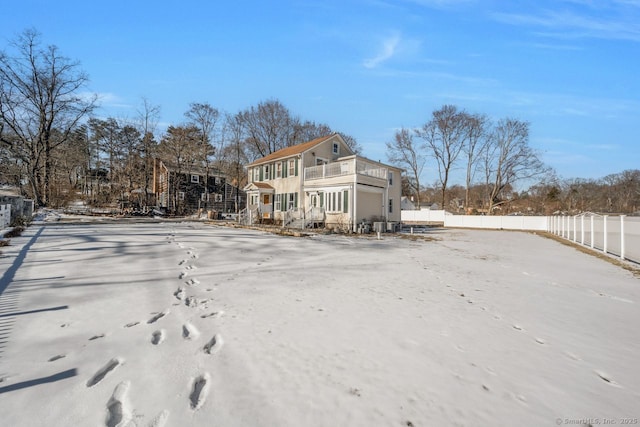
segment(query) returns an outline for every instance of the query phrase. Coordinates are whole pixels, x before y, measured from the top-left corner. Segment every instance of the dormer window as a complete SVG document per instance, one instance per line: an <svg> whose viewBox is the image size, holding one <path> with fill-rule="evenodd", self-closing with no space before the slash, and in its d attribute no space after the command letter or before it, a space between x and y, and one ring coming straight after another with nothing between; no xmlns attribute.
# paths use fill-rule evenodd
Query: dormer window
<svg viewBox="0 0 640 427"><path fill-rule="evenodd" d="M333 154L334 154L338 155L339 153L339 144L337 143L333 143L333 148L332 150Z"/></svg>

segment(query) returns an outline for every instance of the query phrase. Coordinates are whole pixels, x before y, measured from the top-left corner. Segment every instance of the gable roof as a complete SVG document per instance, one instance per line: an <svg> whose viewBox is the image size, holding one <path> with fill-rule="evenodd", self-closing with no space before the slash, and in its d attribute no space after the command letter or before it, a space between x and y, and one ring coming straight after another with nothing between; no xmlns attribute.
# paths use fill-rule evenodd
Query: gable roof
<svg viewBox="0 0 640 427"><path fill-rule="evenodd" d="M277 159L289 157L302 153L322 143L335 136L340 136L336 133L333 134L317 138L310 141L278 150L270 154L251 163L246 166L252 166L260 164L271 161Z"/></svg>
<svg viewBox="0 0 640 427"><path fill-rule="evenodd" d="M263 190L276 190L271 185L261 182L251 182L244 186L244 191L258 190L262 189Z"/></svg>

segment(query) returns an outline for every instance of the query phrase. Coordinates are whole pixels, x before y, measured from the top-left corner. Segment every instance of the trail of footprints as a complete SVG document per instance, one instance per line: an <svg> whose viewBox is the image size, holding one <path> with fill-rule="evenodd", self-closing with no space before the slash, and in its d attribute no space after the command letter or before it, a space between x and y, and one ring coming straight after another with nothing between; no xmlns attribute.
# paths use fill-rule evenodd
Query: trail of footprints
<svg viewBox="0 0 640 427"><path fill-rule="evenodd" d="M594 370L593 373L597 378L614 387L623 387L612 379L610 375L599 370ZM454 289L449 285L445 285L453 292L459 296L467 299L468 304L472 304L475 302L463 293ZM523 326L517 323L512 323L511 328L516 331L528 334L528 333ZM417 257L410 254L410 258L417 262L424 270L429 270L429 267ZM563 354L570 359L577 361L582 361L581 358L568 351L564 351ZM534 335L533 340L536 344L544 346L547 345L546 340ZM497 313L493 313L493 318L498 321L502 321L503 319L501 315ZM486 385L482 385L482 387L485 391L489 391L489 389ZM486 312L487 308L480 305L480 309ZM517 398L523 401L525 401L524 397L518 395ZM495 375L494 370L486 369L489 371ZM458 350L462 351L461 346L457 346ZM528 273L524 272L522 273L528 276ZM440 276L436 278L440 281Z"/></svg>
<svg viewBox="0 0 640 427"><path fill-rule="evenodd" d="M135 426L134 413L128 399L128 394L132 384L126 380L117 384L106 406L106 413L105 426L110 427ZM191 410L196 411L203 406L208 396L211 380L209 372L205 372L189 380L189 387L188 404ZM172 294L176 299L191 309L206 309L208 304L213 299L199 299L194 296L187 296L187 288L201 284L196 278L191 278L183 283L188 287L181 286ZM92 388L98 386L104 379L110 376L125 363L123 358L117 357L111 359L93 374L86 382L86 388ZM198 267L188 262L198 259L198 253L191 247L185 252L190 258L182 260L177 264L183 268L178 276L180 280L185 279L190 273L195 271ZM199 350L204 354L213 355L219 352L224 342L220 334L215 334ZM196 341L200 339L201 333L192 323L186 322L181 327L182 338L186 341ZM159 346L167 339L167 330L162 328L152 331L149 342L154 346ZM169 417L169 411L163 410L154 417L148 425L152 427L164 427ZM170 314L170 309L151 315L145 323L151 325L161 321ZM184 244L175 241L175 230L167 236L167 243L175 243L180 249L184 249ZM221 318L223 311L201 314L199 318ZM58 354L48 359L49 363L65 358L67 354ZM102 333L89 337L89 342L104 338L106 334ZM140 320L125 324L123 328L132 328L141 324Z"/></svg>

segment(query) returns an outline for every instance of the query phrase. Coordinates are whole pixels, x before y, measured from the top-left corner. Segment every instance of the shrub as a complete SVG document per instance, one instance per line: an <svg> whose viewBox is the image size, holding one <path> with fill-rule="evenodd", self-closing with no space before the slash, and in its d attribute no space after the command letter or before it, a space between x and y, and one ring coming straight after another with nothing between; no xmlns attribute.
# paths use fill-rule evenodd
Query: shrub
<svg viewBox="0 0 640 427"><path fill-rule="evenodd" d="M14 227L13 229L6 233L4 237L7 238L17 237L21 235L24 230L24 227L18 226L19 227Z"/></svg>
<svg viewBox="0 0 640 427"><path fill-rule="evenodd" d="M13 227L25 227L30 225L32 220L32 219L26 216L16 216L16 217L12 219L10 226Z"/></svg>

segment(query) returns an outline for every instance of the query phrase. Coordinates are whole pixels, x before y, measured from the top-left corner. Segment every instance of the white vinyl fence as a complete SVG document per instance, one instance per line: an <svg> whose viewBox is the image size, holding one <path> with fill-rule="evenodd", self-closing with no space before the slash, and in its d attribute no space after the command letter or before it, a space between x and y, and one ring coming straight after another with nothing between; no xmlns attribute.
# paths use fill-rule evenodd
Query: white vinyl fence
<svg viewBox="0 0 640 427"><path fill-rule="evenodd" d="M406 224L415 223L442 222L445 227L541 231L547 231L581 245L634 262L640 263L640 217L631 217L614 215L606 216L590 213L573 216L493 216L471 215L454 215L441 210L428 210L403 210L401 214L402 222Z"/></svg>
<svg viewBox="0 0 640 427"><path fill-rule="evenodd" d="M404 223L419 223L440 222L444 222L445 220L446 211L440 210L423 209L421 210L401 210L401 221Z"/></svg>
<svg viewBox="0 0 640 427"><path fill-rule="evenodd" d="M3 204L5 205L0 205L0 229L4 229L4 228L8 227L11 222L11 205L9 204Z"/></svg>
<svg viewBox="0 0 640 427"><path fill-rule="evenodd" d="M640 263L640 217L612 216L587 213L575 216L551 216L549 232L599 251L617 256L624 260L628 260Z"/></svg>

